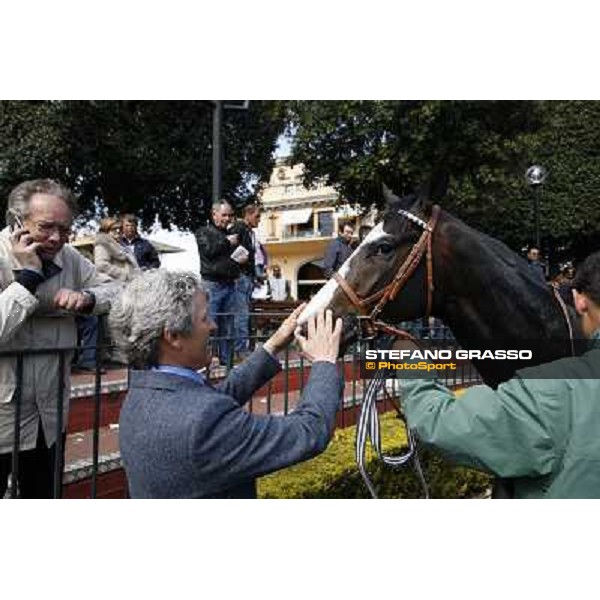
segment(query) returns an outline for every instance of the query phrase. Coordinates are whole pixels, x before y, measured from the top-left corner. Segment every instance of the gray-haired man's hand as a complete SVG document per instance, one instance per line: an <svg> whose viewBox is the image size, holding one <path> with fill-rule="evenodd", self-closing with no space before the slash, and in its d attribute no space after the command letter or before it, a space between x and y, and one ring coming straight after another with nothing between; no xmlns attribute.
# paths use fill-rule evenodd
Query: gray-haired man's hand
<svg viewBox="0 0 600 600"><path fill-rule="evenodd" d="M333 319L333 315L331 309L325 312L321 311L316 315L309 318L307 324L307 337L303 336L300 327L296 331L295 337L304 355L312 361L327 361L335 364L338 356L342 329L342 319L338 318L334 328Z"/></svg>

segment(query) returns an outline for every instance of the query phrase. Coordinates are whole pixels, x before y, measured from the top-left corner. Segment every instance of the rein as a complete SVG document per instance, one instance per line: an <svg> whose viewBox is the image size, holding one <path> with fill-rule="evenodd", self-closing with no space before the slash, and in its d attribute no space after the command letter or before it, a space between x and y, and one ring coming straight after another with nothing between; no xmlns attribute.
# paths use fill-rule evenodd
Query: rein
<svg viewBox="0 0 600 600"><path fill-rule="evenodd" d="M432 308L434 287L433 282L432 237L436 227L440 210L439 206L434 205L430 219L427 223L408 211L400 210L400 214L423 229L421 236L399 268L393 280L381 290L362 300L344 278L336 272L333 277L362 316L358 318L366 320L371 330L390 335L388 344L390 347L395 338L409 339L420 345L418 341L408 332L376 319L388 302L394 299L404 287L418 266L424 255L426 255L427 293L426 316L430 316ZM364 396L358 423L355 451L358 468L372 497L377 498L377 494L367 472L365 464L367 438L381 461L389 467L398 468L411 461L424 493L424 498L429 498L429 491L418 456L416 439L400 409L396 406L399 419L403 421L407 433L408 449L403 454L395 456L385 455L382 450L379 420L377 409L377 398L381 390L385 390L387 371L378 371L370 384ZM372 305L377 302L368 316L366 308Z"/></svg>
<svg viewBox="0 0 600 600"><path fill-rule="evenodd" d="M370 478L365 465L366 445L368 439L377 456L386 466L397 469L411 462L422 489L425 499L429 499L429 491L418 455L417 444L415 436L410 428L399 406L394 402L398 417L403 423L406 430L408 445L407 450L401 454L392 456L384 454L382 449L379 418L377 410L377 399L382 388L386 397L388 395L386 388L388 370L379 370L371 381L364 396L356 432L355 457L358 468L372 498L378 499L376 490ZM394 337L390 337L387 343L388 347L392 345Z"/></svg>
<svg viewBox="0 0 600 600"><path fill-rule="evenodd" d="M556 288L552 286L552 290L554 294L555 298L558 302L560 306L566 321L569 334L569 338L571 347L571 355L576 356L575 348L573 338L573 330L571 322L565 302Z"/></svg>

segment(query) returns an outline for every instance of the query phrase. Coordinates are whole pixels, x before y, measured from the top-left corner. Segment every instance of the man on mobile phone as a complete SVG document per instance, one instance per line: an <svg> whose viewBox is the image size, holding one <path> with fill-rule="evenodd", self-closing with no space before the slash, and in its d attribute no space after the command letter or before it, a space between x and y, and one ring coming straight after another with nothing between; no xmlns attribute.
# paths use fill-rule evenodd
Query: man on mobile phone
<svg viewBox="0 0 600 600"><path fill-rule="evenodd" d="M0 318L0 345L4 346L12 337L24 319L32 313L37 305L37 300L33 293L35 285L31 282L37 280L37 274L41 274L42 268L41 259L37 251L39 243L33 242L24 229L22 223L16 223L10 226L11 231L10 240L13 256L23 267L15 275L15 279L0 294L0 315L14 315L19 317L11 319Z"/></svg>
<svg viewBox="0 0 600 600"><path fill-rule="evenodd" d="M12 471L12 456L16 418L15 399L18 385L20 390L18 457L18 487L20 496L26 498L50 498L54 496L55 464L62 470L62 456L69 404L71 351L65 351L62 373L58 350L75 347L76 341L75 314L106 312L115 291L108 278L97 275L94 265L67 244L77 206L75 197L69 189L51 180L43 179L23 182L11 192L8 199L7 219L9 226L0 232L0 339L3 351L23 352L22 377L17 382L17 361L14 355L0 357L0 498L5 494L8 476ZM52 351L33 355L28 351L44 348ZM63 402L62 418L59 418L59 398L62 394Z"/></svg>

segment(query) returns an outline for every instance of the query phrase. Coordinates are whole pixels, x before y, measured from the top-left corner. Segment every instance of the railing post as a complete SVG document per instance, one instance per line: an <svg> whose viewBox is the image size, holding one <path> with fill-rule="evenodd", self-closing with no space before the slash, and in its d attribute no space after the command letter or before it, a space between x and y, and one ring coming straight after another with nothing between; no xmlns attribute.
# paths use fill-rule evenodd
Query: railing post
<svg viewBox="0 0 600 600"><path fill-rule="evenodd" d="M20 426L21 414L22 394L23 372L23 354L19 353L17 357L16 382L16 389L13 396L13 400L15 408L15 413L14 432L12 458L10 496L12 499L16 499L18 494L19 459L20 445Z"/></svg>
<svg viewBox="0 0 600 600"><path fill-rule="evenodd" d="M299 390L300 396L302 396L304 389L304 380L305 372L304 355L300 352L299 359Z"/></svg>
<svg viewBox="0 0 600 600"><path fill-rule="evenodd" d="M98 318L98 333L96 341L96 351L94 397L93 432L92 467L91 498L94 499L97 497L97 481L99 458L99 438L100 420L101 398L101 364L99 360L101 347L101 342L104 338L103 323L103 319Z"/></svg>
<svg viewBox="0 0 600 600"><path fill-rule="evenodd" d="M287 345L284 352L284 415L288 415L289 391L289 348Z"/></svg>
<svg viewBox="0 0 600 600"><path fill-rule="evenodd" d="M343 388L341 401L341 405L338 410L340 411L340 423L342 428L346 427L345 426L345 413L344 409L345 405L345 394L346 382L345 363L344 356L340 356L342 357L338 357L337 366L341 371L342 380L343 384Z"/></svg>
<svg viewBox="0 0 600 600"><path fill-rule="evenodd" d="M357 352L361 351L359 346L356 342L352 347L352 397L351 406L353 410L356 405L357 375L357 364L360 360L360 353L357 360Z"/></svg>
<svg viewBox="0 0 600 600"><path fill-rule="evenodd" d="M57 403L57 416L54 467L54 499L60 499L62 493L63 459L62 461L63 451L63 435L62 431L63 427L64 386L65 370L65 350L59 350L59 376L57 394L58 392Z"/></svg>

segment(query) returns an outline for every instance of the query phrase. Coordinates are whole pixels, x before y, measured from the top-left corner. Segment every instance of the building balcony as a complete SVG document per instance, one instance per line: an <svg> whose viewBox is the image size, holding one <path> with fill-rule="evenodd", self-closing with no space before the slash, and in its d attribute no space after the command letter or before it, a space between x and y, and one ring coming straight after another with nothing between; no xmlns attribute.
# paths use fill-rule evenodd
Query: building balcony
<svg viewBox="0 0 600 600"><path fill-rule="evenodd" d="M317 230L318 231L300 231L296 232L284 231L279 239L284 240L313 239L330 239L334 236L332 234L326 235Z"/></svg>

